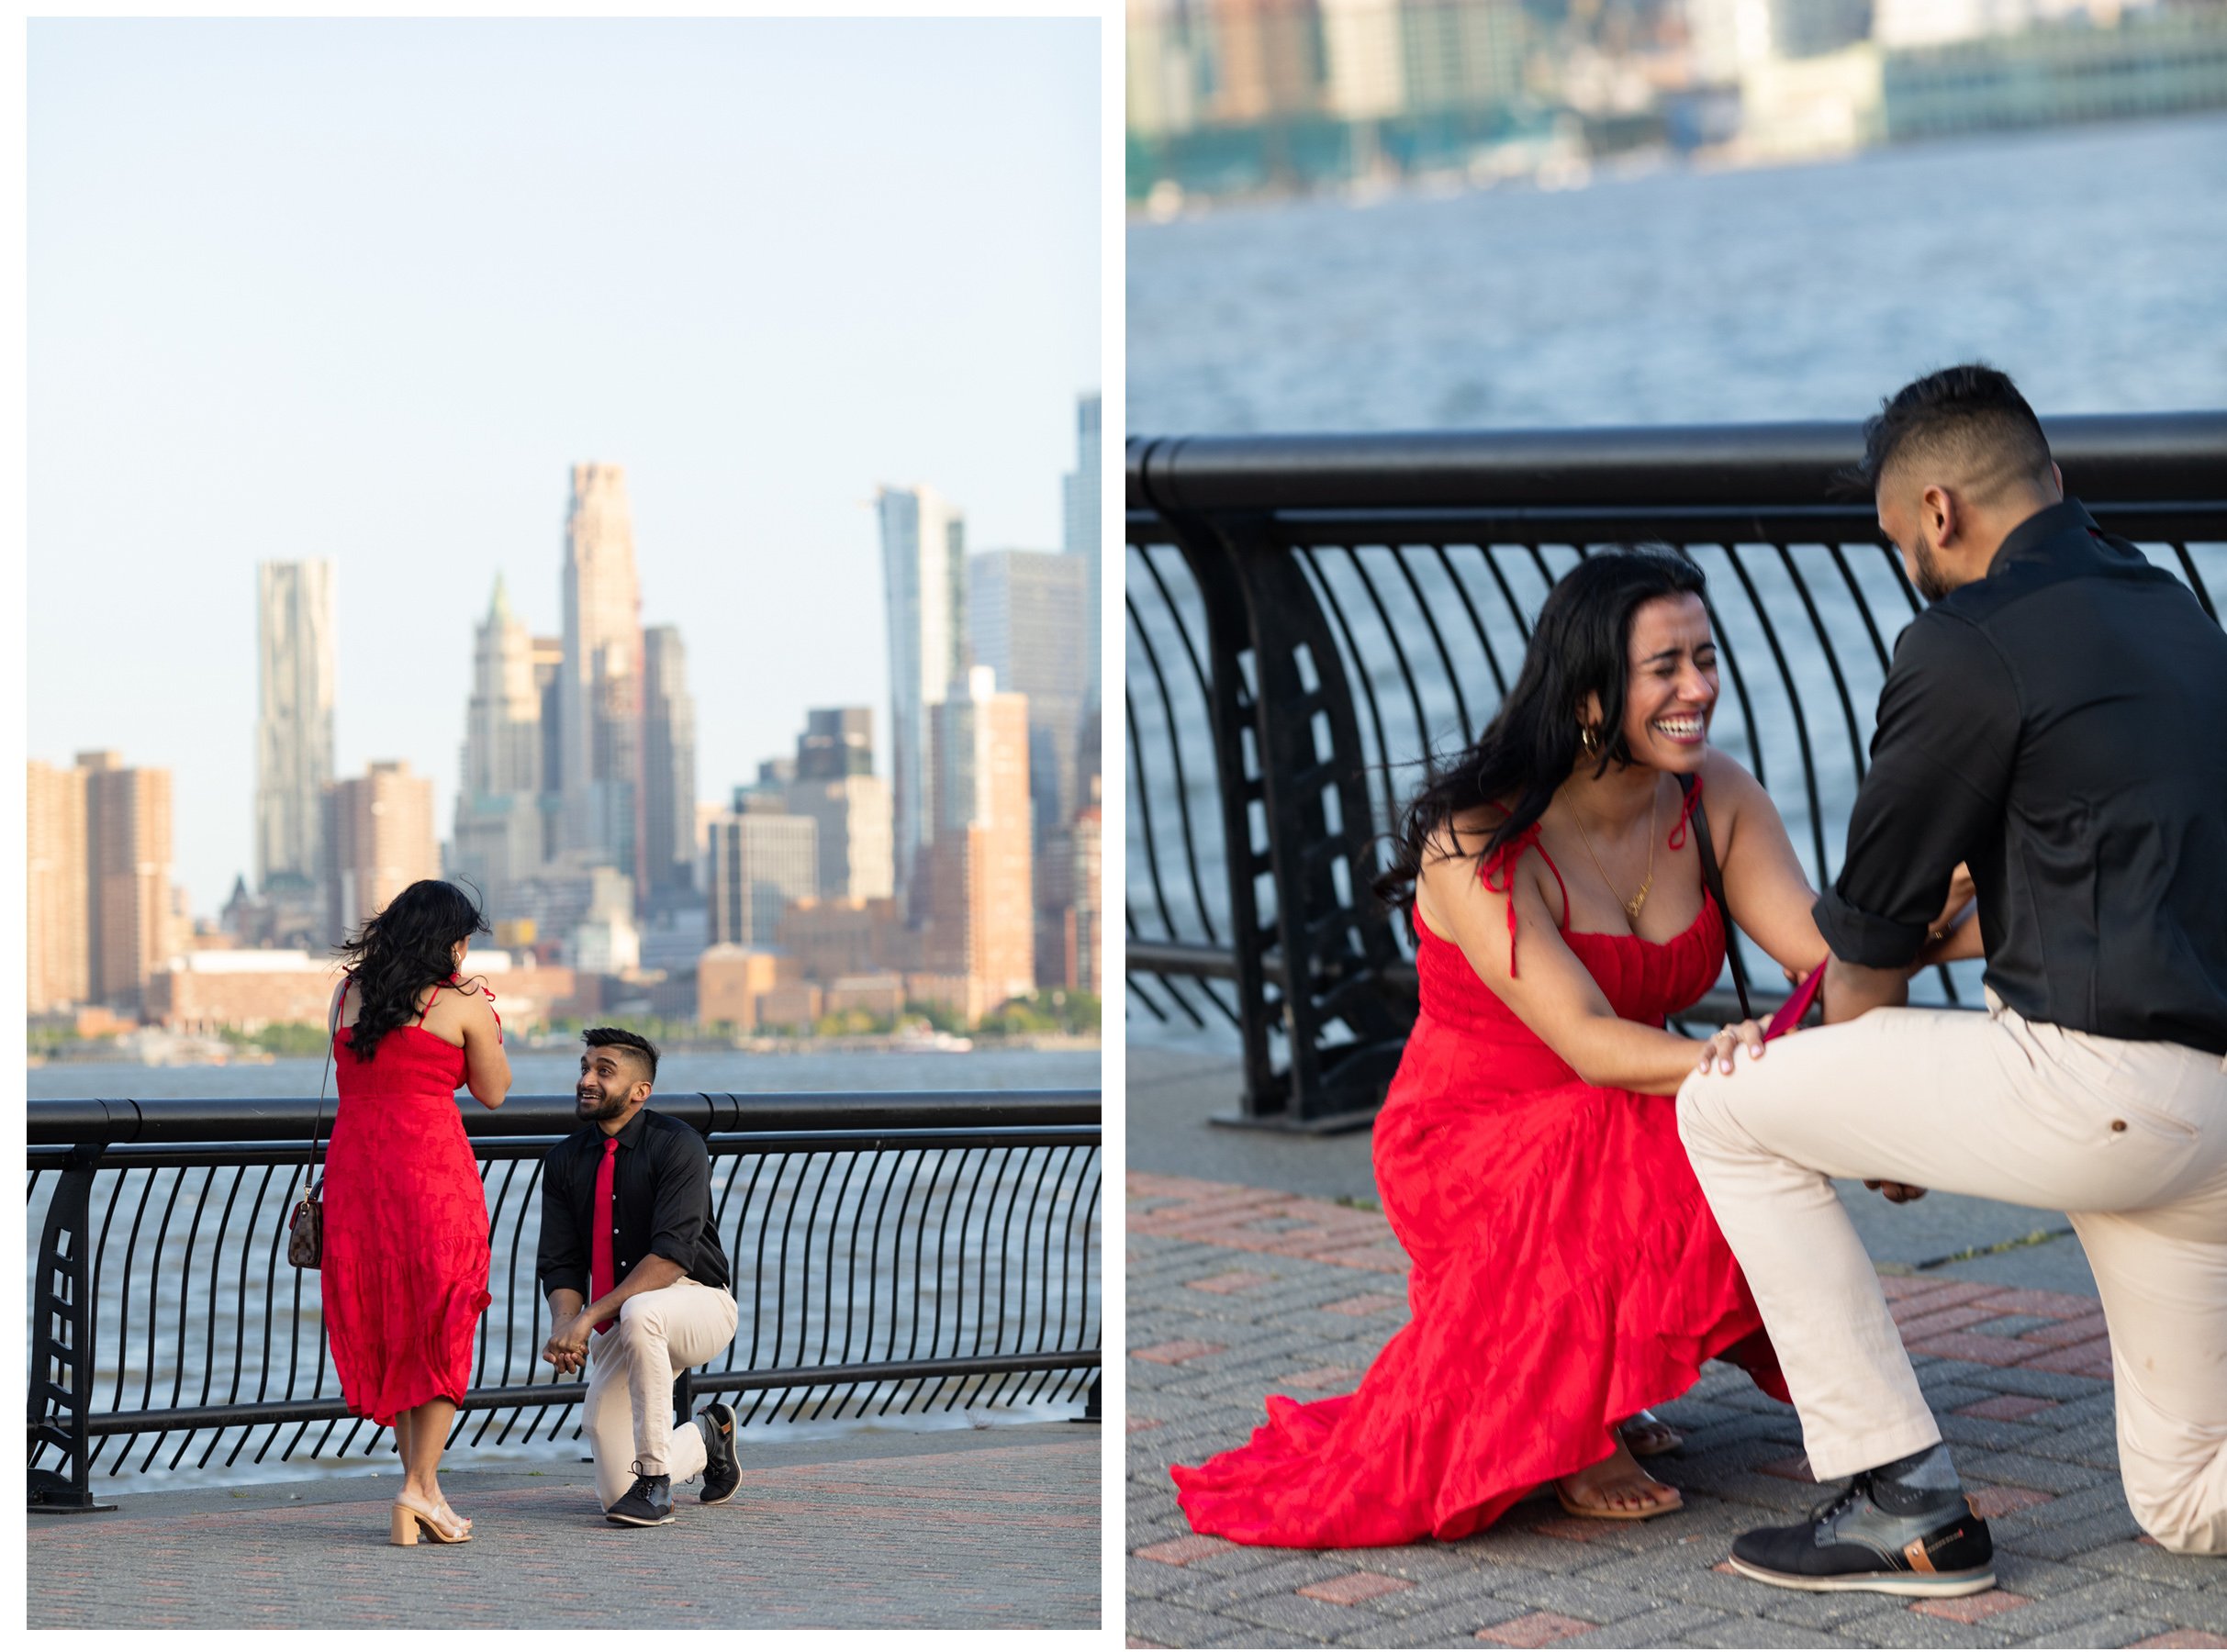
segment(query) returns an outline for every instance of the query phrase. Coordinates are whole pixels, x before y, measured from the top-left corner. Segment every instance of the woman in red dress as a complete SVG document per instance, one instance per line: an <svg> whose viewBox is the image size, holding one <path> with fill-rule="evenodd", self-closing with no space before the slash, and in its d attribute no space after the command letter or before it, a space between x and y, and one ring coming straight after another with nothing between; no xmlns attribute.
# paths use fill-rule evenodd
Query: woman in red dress
<svg viewBox="0 0 2227 1652"><path fill-rule="evenodd" d="M1404 815L1381 896L1409 911L1416 940L1421 1010L1374 1128L1373 1160L1384 1210L1411 1262L1411 1322L1382 1351L1356 1393L1304 1404L1276 1395L1250 1445L1172 1472L1193 1528L1237 1542L1298 1547L1371 1546L1471 1535L1548 1484L1572 1515L1642 1519L1678 1508L1679 1493L1643 1472L1629 1448L1627 1419L1688 1389L1711 1356L1736 1360L1774 1397L1787 1397L1756 1307L1696 1184L1677 1135L1673 1098L1684 1075L1762 1035L1752 1021L1696 1042L1662 1025L1715 983L1725 954L1724 916L1705 892L1691 814L1704 813L1729 901L1764 952L1805 970L1827 951L1809 915L1814 898L1776 811L1752 777L1706 742L1718 679L1698 568L1673 553L1597 553L1557 582L1539 616L1518 681L1486 731L1450 767L1434 771ZM1640 1415L1646 1445L1663 1449L1676 1437Z"/></svg>
<svg viewBox="0 0 2227 1652"><path fill-rule="evenodd" d="M467 1541L471 1525L447 1506L436 1476L457 1404L468 1390L476 1323L489 1302L489 1228L482 1181L454 1098L464 1085L488 1109L502 1105L511 1077L490 994L457 977L471 936L488 928L472 899L451 884L427 880L409 886L341 950L348 961L333 1054L339 1098L325 1170L322 1300L332 1356L350 1412L393 1427L406 1478L391 1514L392 1541L414 1545L420 1531L439 1543Z"/></svg>

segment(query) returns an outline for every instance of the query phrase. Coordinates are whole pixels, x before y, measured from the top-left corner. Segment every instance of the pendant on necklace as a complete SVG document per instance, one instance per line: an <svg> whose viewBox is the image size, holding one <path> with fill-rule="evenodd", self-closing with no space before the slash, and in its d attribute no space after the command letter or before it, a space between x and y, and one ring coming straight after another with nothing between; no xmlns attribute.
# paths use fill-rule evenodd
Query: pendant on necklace
<svg viewBox="0 0 2227 1652"><path fill-rule="evenodd" d="M1643 886L1638 893L1624 904L1629 919L1635 925L1640 911L1651 889L1651 876L1647 884Z"/></svg>

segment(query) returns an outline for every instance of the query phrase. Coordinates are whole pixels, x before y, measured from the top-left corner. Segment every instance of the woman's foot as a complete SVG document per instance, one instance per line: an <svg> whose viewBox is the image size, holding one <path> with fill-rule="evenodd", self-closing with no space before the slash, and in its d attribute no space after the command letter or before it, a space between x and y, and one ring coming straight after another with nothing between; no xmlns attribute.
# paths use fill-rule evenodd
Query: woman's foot
<svg viewBox="0 0 2227 1652"><path fill-rule="evenodd" d="M1682 1495L1676 1489L1656 1481L1643 1470L1620 1439L1615 1453L1606 1459L1575 1474L1561 1478L1556 1486L1558 1498L1566 1513L1583 1517L1639 1521L1682 1508Z"/></svg>
<svg viewBox="0 0 2227 1652"><path fill-rule="evenodd" d="M449 1504L437 1481L418 1482L406 1478L397 1502L439 1514L445 1522L469 1532L474 1522L456 1513Z"/></svg>
<svg viewBox="0 0 2227 1652"><path fill-rule="evenodd" d="M1642 1410L1620 1427L1619 1434L1623 1444L1636 1458L1644 1458L1662 1455L1677 1448L1684 1443L1684 1435L1675 1428L1658 1418L1650 1411Z"/></svg>
<svg viewBox="0 0 2227 1652"><path fill-rule="evenodd" d="M455 1544L471 1540L470 1524L455 1514L443 1501L428 1502L406 1491L397 1497L392 1509L390 1542L401 1546L416 1546L421 1535L437 1544Z"/></svg>

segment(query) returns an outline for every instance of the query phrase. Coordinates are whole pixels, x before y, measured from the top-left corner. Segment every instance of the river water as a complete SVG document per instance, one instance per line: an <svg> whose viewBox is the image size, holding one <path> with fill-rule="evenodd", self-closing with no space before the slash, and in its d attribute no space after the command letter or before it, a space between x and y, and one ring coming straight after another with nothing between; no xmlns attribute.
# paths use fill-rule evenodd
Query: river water
<svg viewBox="0 0 2227 1652"><path fill-rule="evenodd" d="M1732 173L1660 167L1554 194L1526 187L1242 206L1128 229L1128 429L1146 435L1860 419L1909 377L1959 360L1986 359L2013 374L2041 414L2227 407L2227 116L1912 145L1826 164ZM1819 873L1791 698L1775 681L1758 605L1792 642L1787 671L1819 749L1819 826L1834 865L1881 673L1839 573L1812 574L1822 619L1848 675L1853 720L1841 718L1834 681L1782 567L1744 558L1760 602L1751 604L1720 552L1700 552L1732 655L1750 664L1753 727L1728 685L1713 737L1765 776L1814 882ZM1228 933L1211 746L1165 600L1132 550L1128 590L1179 692L1171 740L1132 619L1128 669L1156 841L1147 845L1145 810L1128 809L1127 898L1146 933ZM1363 637L1392 750L1364 759L1405 761L1463 734L1445 674L1419 673L1424 727L1415 728L1399 667L1348 564L1326 556L1321 566ZM1909 611L1889 568L1857 555L1851 571L1891 640ZM1157 1021L1131 998L1130 1038L1235 1048L1227 1028ZM1460 572L1507 663L1523 645L1475 560ZM1423 624L1397 574L1378 568L1390 621L1424 658ZM1177 746L1198 842L1201 899L1194 899L1173 808ZM1480 660L1455 662L1476 721L1496 700ZM1519 556L1504 563L1518 599L1534 612L1546 581ZM1456 600L1445 567L1410 564L1433 608ZM2227 546L2193 548L2214 595L2227 589ZM1180 564L1165 556L1156 565L1201 635ZM1977 966L1959 966L1959 991L1976 995Z"/></svg>
<svg viewBox="0 0 2227 1652"><path fill-rule="evenodd" d="M756 1369L1094 1345L1098 1324L1103 1205L1094 1149L1038 1146L714 1157L711 1189L743 1316L733 1349L712 1367ZM324 1351L315 1273L296 1277L274 1250L288 1208L287 1170L216 1168L103 1173L95 1182L96 1412L253 1399L260 1392L338 1393ZM989 1050L968 1053L673 1054L661 1061L660 1089L722 1093L1097 1088L1101 1071L1096 1051ZM752 1439L887 1427L968 1426L1077 1415L1083 1401L1071 1378L1030 1378L733 1396ZM321 1423L283 1461L294 1428L251 1432L226 1431L204 1467L206 1437L139 1440L121 1476L113 1447L98 1459L104 1489L118 1490L381 1470L393 1460L363 1432L339 1456L345 1423L316 1460L306 1453L325 1433ZM495 1269L474 1380L476 1387L554 1379L535 1359L542 1334L532 1267L540 1210L532 1160L487 1166ZM62 1063L29 1072L31 1097L220 1098L317 1095L324 1064L290 1058L265 1065L172 1068ZM572 1417L539 1419L542 1433L477 1439L454 1461L530 1461L578 1456ZM516 1094L568 1092L578 1066L571 1051L520 1052L513 1058ZM41 1177L28 1211L32 1265L52 1178Z"/></svg>
<svg viewBox="0 0 2227 1652"><path fill-rule="evenodd" d="M2221 407L2227 396L2227 115L2152 123L2076 128L1885 149L1830 164L1731 172L1666 168L1554 194L1518 186L1439 196L1406 193L1365 206L1329 197L1132 226L1127 233L1127 428L1138 435L1861 419L1908 377L1976 355L2012 374L2042 414Z"/></svg>

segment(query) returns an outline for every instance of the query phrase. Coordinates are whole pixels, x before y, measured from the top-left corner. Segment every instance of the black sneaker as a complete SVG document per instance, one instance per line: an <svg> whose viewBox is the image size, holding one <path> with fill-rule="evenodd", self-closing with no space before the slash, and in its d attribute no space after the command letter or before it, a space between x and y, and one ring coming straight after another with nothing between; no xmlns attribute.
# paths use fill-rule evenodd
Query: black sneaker
<svg viewBox="0 0 2227 1652"><path fill-rule="evenodd" d="M1873 1500L1869 1474L1859 1474L1833 1499L1814 1510L1805 1524L1750 1531L1734 1541L1730 1565L1740 1575L1779 1587L1812 1591L1868 1591L1905 1596L1944 1597L1976 1593L1996 1586L1987 1522L1975 1515L1962 1491L1943 1492L1931 1508L1907 1514L1890 1512Z"/></svg>
<svg viewBox="0 0 2227 1652"><path fill-rule="evenodd" d="M630 1490L606 1511L606 1519L611 1523L638 1526L653 1526L672 1523L674 1518L669 1475L643 1475L637 1463L633 1467L637 1475Z"/></svg>
<svg viewBox="0 0 2227 1652"><path fill-rule="evenodd" d="M733 1497L739 1487L740 1470L735 1446L736 1415L732 1406L715 1401L699 1410L698 1421L707 1451L707 1465L703 1471L699 1501L706 1504L722 1503Z"/></svg>

